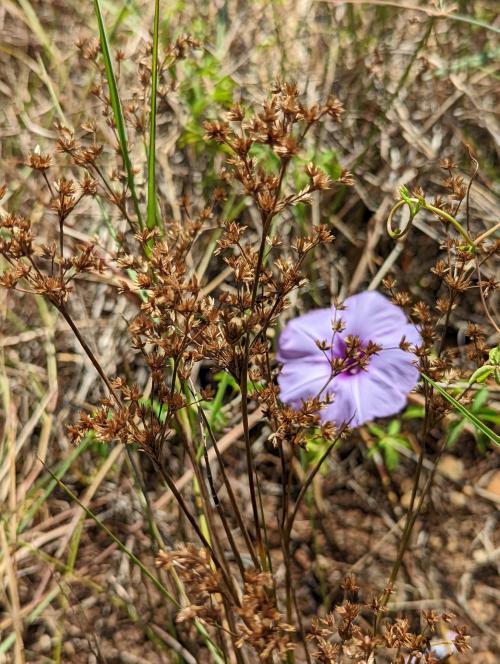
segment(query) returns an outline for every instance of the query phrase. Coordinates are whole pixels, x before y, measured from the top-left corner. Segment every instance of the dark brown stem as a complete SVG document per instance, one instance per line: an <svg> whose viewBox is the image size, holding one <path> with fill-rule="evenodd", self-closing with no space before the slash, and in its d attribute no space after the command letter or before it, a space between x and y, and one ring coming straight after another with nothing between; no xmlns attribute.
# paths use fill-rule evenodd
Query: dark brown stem
<svg viewBox="0 0 500 664"><path fill-rule="evenodd" d="M438 357L440 356L444 348L444 345L452 309L454 301L456 295L456 291L452 291L450 288L450 299L446 314L442 332L440 341L437 352Z"/></svg>
<svg viewBox="0 0 500 664"><path fill-rule="evenodd" d="M255 526L258 549L262 560L264 559L262 544L262 538L260 530L260 521L258 511L254 478L255 472L251 450L251 446L248 419L248 391L247 387L248 379L248 370L251 335L249 330L245 337L244 353L241 373L240 378L240 387L242 399L242 418L243 424L247 466L250 493L253 517ZM251 303L250 307L253 311L256 302L259 284L259 279L262 268L264 254L266 241L267 236L273 216L273 212L277 202L288 163L288 161L283 161L280 169L278 185L276 189L274 200L273 210L263 217L263 227L252 289Z"/></svg>
<svg viewBox="0 0 500 664"><path fill-rule="evenodd" d="M211 493L212 499L222 524L230 547L239 569L242 580L244 581L244 568L242 560L230 528L228 524L213 481L208 454L206 439L203 431L201 432L202 437L203 453L205 464L207 478ZM208 510L210 504L207 499L206 504Z"/></svg>
<svg viewBox="0 0 500 664"><path fill-rule="evenodd" d="M77 327L64 305L60 305L57 307L70 327L101 378L106 385L111 395L119 407L122 407L121 400L105 373L98 361Z"/></svg>
<svg viewBox="0 0 500 664"><path fill-rule="evenodd" d="M218 445L209 422L202 408L199 408L200 412L208 432L219 463L219 467L222 477L236 520L244 538L249 553L255 566L259 568L259 561L254 548L237 502L233 489L226 472L222 456L219 450Z"/></svg>
<svg viewBox="0 0 500 664"><path fill-rule="evenodd" d="M425 416L421 440L421 447L411 493L410 502L402 535L396 558L393 565L387 586L382 595L380 601L380 609L377 614L374 626L374 635L377 634L384 609L389 599L392 588L395 583L407 549L416 519L420 511L424 495L423 491L418 507L416 511L414 510L416 497L424 462L427 440L431 426L432 391L430 387L426 384L424 388L425 392Z"/></svg>
<svg viewBox="0 0 500 664"><path fill-rule="evenodd" d="M488 307L486 303L486 299L482 288L480 266L478 257L476 252L475 258L478 284L481 301L482 304L487 317L491 324L498 334L500 334L500 328L490 312Z"/></svg>
<svg viewBox="0 0 500 664"><path fill-rule="evenodd" d="M210 535L212 551L216 554L222 566L221 572L230 591L233 602L238 606L240 606L239 596L232 578L228 562L224 554L224 550L222 546L219 533L214 523L212 510L205 481L199 465L196 459L196 455L193 448L188 445L188 451L196 476L200 493L199 506L205 517Z"/></svg>
<svg viewBox="0 0 500 664"><path fill-rule="evenodd" d="M42 172L43 177L47 185L51 196L54 198L54 193L47 176L46 171Z"/></svg>
<svg viewBox="0 0 500 664"><path fill-rule="evenodd" d="M61 214L59 218L59 242L60 264L59 269L61 280L63 277L63 271L64 249L64 215Z"/></svg>
<svg viewBox="0 0 500 664"><path fill-rule="evenodd" d="M287 538L289 538L299 507L304 496L321 466L323 462L338 442L339 442L340 438L349 425L350 421L344 424L343 424L336 438L331 442L316 464L314 468L312 468L303 484L296 500L292 514L288 519L285 528L285 534Z"/></svg>
<svg viewBox="0 0 500 664"><path fill-rule="evenodd" d="M188 508L181 494L177 488L174 481L165 470L159 460L155 460L155 464L162 477L173 494L178 504L201 542L210 554L215 566L220 572L224 580L226 586L229 590L234 600L238 605L238 599L235 595L233 585L218 557L210 544L202 532L196 520Z"/></svg>
<svg viewBox="0 0 500 664"><path fill-rule="evenodd" d="M245 446L247 470L252 511L256 534L257 542L257 546L260 558L263 560L262 538L260 530L260 523L257 504L254 475L255 473L251 448L248 409L248 355L246 352L241 373L240 382L240 387L242 402L242 418Z"/></svg>

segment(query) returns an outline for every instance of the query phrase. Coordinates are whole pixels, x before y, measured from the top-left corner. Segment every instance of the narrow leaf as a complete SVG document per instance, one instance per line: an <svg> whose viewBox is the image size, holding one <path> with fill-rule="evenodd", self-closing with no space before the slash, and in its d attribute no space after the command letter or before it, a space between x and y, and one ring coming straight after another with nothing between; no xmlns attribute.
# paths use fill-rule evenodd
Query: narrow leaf
<svg viewBox="0 0 500 664"><path fill-rule="evenodd" d="M444 398L473 425L487 436L488 439L500 447L500 437L482 422L472 413L459 402L445 390L425 374L422 374L423 378Z"/></svg>
<svg viewBox="0 0 500 664"><path fill-rule="evenodd" d="M147 211L147 227L152 230L156 225L156 193L155 162L156 117L157 107L158 58L159 34L159 0L155 0L155 7L153 31L152 61L151 80L151 96L150 119L148 166L148 188Z"/></svg>
<svg viewBox="0 0 500 664"><path fill-rule="evenodd" d="M126 127L114 72L109 44L99 0L94 0L95 13L97 18L100 41L103 56L111 103L118 136L119 145L127 175L127 180L138 222L141 229L143 228L143 222L135 187L135 183L133 171L128 148L128 141Z"/></svg>
<svg viewBox="0 0 500 664"><path fill-rule="evenodd" d="M131 562L139 567L143 573L155 586L160 592L164 596L174 604L177 608L181 608L176 599L172 596L162 583L148 569L137 556L134 555L98 518L88 507L84 505L74 493L59 479L47 468L47 470L63 491L93 520L98 527L104 531L130 560Z"/></svg>

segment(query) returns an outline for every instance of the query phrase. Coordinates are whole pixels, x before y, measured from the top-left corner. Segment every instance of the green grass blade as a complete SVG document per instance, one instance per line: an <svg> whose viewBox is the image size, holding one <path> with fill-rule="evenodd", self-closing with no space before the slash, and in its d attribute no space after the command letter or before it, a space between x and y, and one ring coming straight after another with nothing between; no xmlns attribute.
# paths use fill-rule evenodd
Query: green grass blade
<svg viewBox="0 0 500 664"><path fill-rule="evenodd" d="M448 16L454 20L466 23L500 34L500 28L494 25L473 17L456 13L453 13Z"/></svg>
<svg viewBox="0 0 500 664"><path fill-rule="evenodd" d="M180 609L181 607L179 603L157 577L155 577L137 556L136 556L115 536L113 532L106 527L91 510L82 503L79 499L62 481L58 479L47 469L57 483L73 501L75 501L96 524L100 528L115 542L122 552L125 553L132 563L138 566L146 577L151 581L163 596L173 603L176 608ZM219 648L213 642L210 638L203 625L200 621L195 620L195 625L198 632L200 634L216 660L217 664L224 664L225 659L222 658L222 654Z"/></svg>
<svg viewBox="0 0 500 664"><path fill-rule="evenodd" d="M34 8L29 0L18 0L18 3L24 14L27 24L36 37L46 53L59 72L61 72L62 55L48 35L38 17L37 10Z"/></svg>
<svg viewBox="0 0 500 664"><path fill-rule="evenodd" d="M423 378L465 418L475 427L487 436L487 438L500 447L500 437L473 414L445 390L429 377L422 373Z"/></svg>
<svg viewBox="0 0 500 664"><path fill-rule="evenodd" d="M91 441L90 435L84 439L81 444L73 448L60 466L54 473L50 473L52 477L43 493L33 502L27 512L23 517L18 526L17 530L18 534L22 533L29 525L40 508L47 500L57 485L57 481L63 477L75 459L87 449Z"/></svg>
<svg viewBox="0 0 500 664"><path fill-rule="evenodd" d="M65 492L96 524L100 528L104 531L130 560L134 564L138 566L146 577L151 581L160 592L164 596L174 604L177 608L181 608L176 599L171 595L167 589L131 551L107 528L89 508L85 506L73 492L59 479L51 473L50 469L47 469L57 483Z"/></svg>
<svg viewBox="0 0 500 664"><path fill-rule="evenodd" d="M103 56L111 103L118 135L119 145L127 175L128 186L131 194L135 211L140 228L143 229L143 222L135 187L135 182L128 147L128 142L127 133L115 76L113 66L109 44L99 0L94 0L95 13L97 18L100 42Z"/></svg>
<svg viewBox="0 0 500 664"><path fill-rule="evenodd" d="M156 193L155 162L156 124L157 100L158 64L159 28L159 0L155 0L155 7L153 33L152 60L151 81L151 96L150 119L149 145L148 162L148 176L147 222L147 226L150 230L156 226Z"/></svg>
<svg viewBox="0 0 500 664"><path fill-rule="evenodd" d="M52 589L42 601L30 612L25 620L26 624L29 625L33 624L56 597L60 594L61 590L60 584ZM16 633L12 633L0 642L0 655L2 655L8 651L16 641Z"/></svg>
<svg viewBox="0 0 500 664"><path fill-rule="evenodd" d="M136 18L140 16L140 11L135 0L125 0L124 4L117 17L109 33L109 38L112 43L119 28L124 21L132 14L134 14Z"/></svg>

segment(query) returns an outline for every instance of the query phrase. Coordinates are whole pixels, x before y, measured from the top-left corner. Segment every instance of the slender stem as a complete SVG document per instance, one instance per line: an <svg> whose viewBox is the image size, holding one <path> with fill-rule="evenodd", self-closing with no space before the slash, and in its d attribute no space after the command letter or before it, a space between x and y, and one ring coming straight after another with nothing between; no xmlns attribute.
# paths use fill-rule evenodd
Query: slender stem
<svg viewBox="0 0 500 664"><path fill-rule="evenodd" d="M254 475L255 473L251 448L248 412L248 356L246 352L243 364L240 381L240 387L242 402L242 419L245 445L247 469L252 510L256 534L259 556L263 559L262 541L256 496Z"/></svg>
<svg viewBox="0 0 500 664"><path fill-rule="evenodd" d="M392 207L387 220L387 231L392 238L401 239L407 234L412 224L414 216L416 216L416 212L410 213L410 218L406 226L398 231L392 230L392 221L396 212L403 206L409 204L408 201L421 207L417 209L424 209L435 214L445 221L449 222L466 241L470 246L475 244L467 232L457 220L457 219L443 210L434 206L419 198L410 198L407 200L400 200Z"/></svg>
<svg viewBox="0 0 500 664"><path fill-rule="evenodd" d="M430 211L439 216L453 225L455 229L459 232L470 245L474 244L473 240L472 240L468 234L458 221L452 216L443 210L432 205L426 202L423 206L426 210Z"/></svg>
<svg viewBox="0 0 500 664"><path fill-rule="evenodd" d="M485 295L482 288L481 278L481 274L478 256L476 253L475 259L476 263L476 267L479 291L482 304L488 319L496 331L496 332L500 334L500 328L490 312L488 307L486 301Z"/></svg>
<svg viewBox="0 0 500 664"><path fill-rule="evenodd" d="M440 341L437 353L438 357L440 356L444 348L444 344L446 339L446 334L448 327L452 309L454 301L456 295L456 291L450 291L450 298L446 314L442 332Z"/></svg>
<svg viewBox="0 0 500 664"><path fill-rule="evenodd" d="M287 168L289 160L284 160L281 165L277 187L275 193L272 210L268 214L263 217L263 230L259 250L252 291L252 295L251 308L253 309L256 301L259 283L260 272L262 268L266 241L269 230L274 214L274 210L280 194L283 181Z"/></svg>
<svg viewBox="0 0 500 664"><path fill-rule="evenodd" d="M302 500L312 481L319 470L323 462L331 451L339 441L341 436L349 425L350 421L342 426L337 436L327 448L320 458L315 467L311 469L301 489L297 498L291 515L288 519L285 528L286 537L289 538L298 509Z"/></svg>
<svg viewBox="0 0 500 664"><path fill-rule="evenodd" d="M289 497L290 493L289 488L289 478L291 474L287 466L283 442L279 441L279 452L281 463L281 469L282 491L283 495L282 502L282 513L280 526L282 534L282 549L285 568L286 609L287 621L290 625L292 622L292 587L290 549L290 534L286 527L288 513Z"/></svg>
<svg viewBox="0 0 500 664"><path fill-rule="evenodd" d="M182 511L185 515L199 539L210 554L215 565L223 577L227 587L233 596L233 598L238 604L238 600L234 593L233 585L228 577L224 567L208 541L202 532L196 520L188 508L181 494L177 488L174 482L158 460L155 460L155 464L165 482L173 494Z"/></svg>
<svg viewBox="0 0 500 664"><path fill-rule="evenodd" d="M60 214L59 221L59 245L60 261L59 270L61 280L63 277L63 271L64 249L64 216Z"/></svg>
<svg viewBox="0 0 500 664"><path fill-rule="evenodd" d="M473 242L474 246L477 246L488 237L493 234L497 231L500 230L500 222L497 223L497 224L487 230L479 236Z"/></svg>
<svg viewBox="0 0 500 664"><path fill-rule="evenodd" d="M45 181L47 185L51 196L54 198L54 193L47 176L46 172L44 171L42 174Z"/></svg>
<svg viewBox="0 0 500 664"><path fill-rule="evenodd" d="M199 410L204 421L215 451L223 480L236 520L245 540L246 545L253 562L256 567L259 567L258 559L247 529L241 514L241 511L236 500L232 486L227 476L223 460L215 437L209 422L202 408L199 409Z"/></svg>
<svg viewBox="0 0 500 664"><path fill-rule="evenodd" d="M425 499L432 485L436 473L439 460L446 447L447 437L444 436L435 461L434 466L425 484L418 500L417 507L413 509L416 496L416 491L412 491L412 503L407 515L407 520L396 560L393 567L387 588L382 596L380 607L375 624L375 634L378 630L382 614L382 610L386 605L388 601L391 587L395 582L400 568L416 521L420 514ZM415 490L420 475L420 471L414 485ZM419 461L424 456L422 451ZM421 463L418 470L421 471L422 465Z"/></svg>
<svg viewBox="0 0 500 664"><path fill-rule="evenodd" d="M257 504L254 476L255 472L251 450L250 436L248 420L248 371L251 334L249 329L245 337L244 351L242 367L240 378L240 388L242 399L242 414L250 495L253 515L256 531L258 550L263 561L264 557L262 545L262 538L260 530L260 523ZM285 159L281 165L278 182L275 193L273 206L271 211L263 216L263 228L253 283L250 309L253 310L256 302L264 255L266 241L275 208L289 161Z"/></svg>
<svg viewBox="0 0 500 664"><path fill-rule="evenodd" d="M242 580L244 581L244 568L240 553L236 544L219 499L216 491L210 466L210 462L208 456L208 452L205 434L202 429L202 439L204 462L205 460L206 473L213 501L223 527L232 552L238 566Z"/></svg>
<svg viewBox="0 0 500 664"><path fill-rule="evenodd" d="M60 305L57 307L70 327L101 378L106 385L110 393L117 404L120 408L122 405L121 400L112 385L98 361L77 327L64 305Z"/></svg>
<svg viewBox="0 0 500 664"><path fill-rule="evenodd" d="M307 640L305 637L302 616L300 608L298 604L297 596L293 584L291 589L293 601L299 629L302 636L302 644L303 646L307 664L312 664L311 655L310 656Z"/></svg>

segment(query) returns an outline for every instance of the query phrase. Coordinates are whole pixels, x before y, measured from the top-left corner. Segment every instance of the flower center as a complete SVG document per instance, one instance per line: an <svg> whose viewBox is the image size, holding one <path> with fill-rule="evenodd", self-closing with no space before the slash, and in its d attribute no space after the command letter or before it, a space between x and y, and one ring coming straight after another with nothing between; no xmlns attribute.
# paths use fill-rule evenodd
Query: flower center
<svg viewBox="0 0 500 664"><path fill-rule="evenodd" d="M350 339L348 338L346 344L346 340L340 338L340 348L339 346L337 357L344 359L344 367L340 374L342 376L351 376L356 375L362 371L366 367L367 361L367 354L365 351L365 345L360 342L356 344L349 343Z"/></svg>
<svg viewBox="0 0 500 664"><path fill-rule="evenodd" d="M366 355L366 353L362 351L359 351L356 358L349 358L346 363L345 368L342 372L342 374L351 375L355 375L362 371L362 367L361 364L363 359Z"/></svg>

